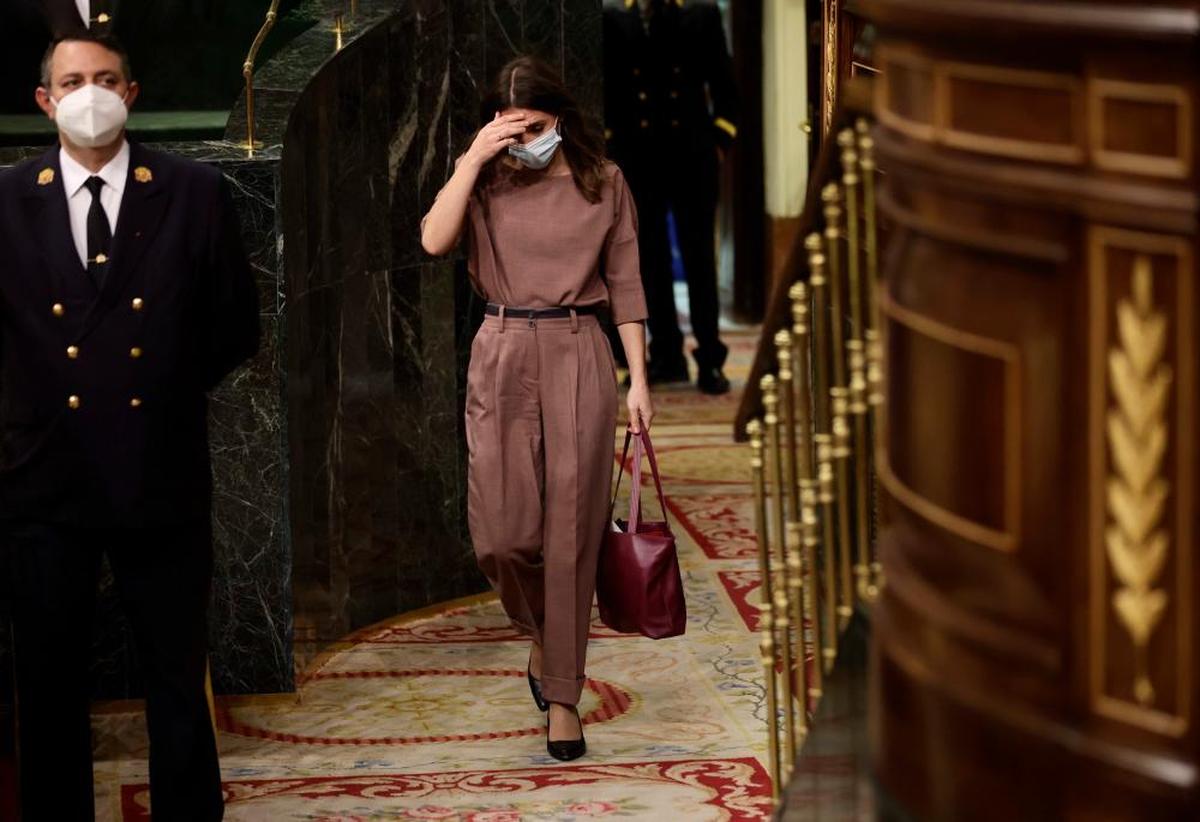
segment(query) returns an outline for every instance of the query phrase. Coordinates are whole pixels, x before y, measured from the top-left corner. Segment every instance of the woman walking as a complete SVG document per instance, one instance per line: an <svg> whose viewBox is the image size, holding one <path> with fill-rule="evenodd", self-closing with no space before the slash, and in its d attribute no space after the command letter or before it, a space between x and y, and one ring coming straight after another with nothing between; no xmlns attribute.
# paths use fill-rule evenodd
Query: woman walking
<svg viewBox="0 0 1200 822"><path fill-rule="evenodd" d="M422 223L422 246L433 255L447 254L455 247L465 226L469 241L469 269L474 286L488 302L485 319L473 343L468 378L466 422L469 451L469 523L477 557L513 623L533 640L527 674L534 701L547 715L547 750L560 761L578 758L586 749L577 706L585 679L585 662L599 546L608 520L618 391L611 347L596 318L598 308L609 308L630 367L629 425L635 432L652 423L653 409L645 375L645 302L638 263L636 213L621 171L603 158L603 141L589 125L555 74L538 60L524 56L505 65L481 107L481 128Z"/></svg>

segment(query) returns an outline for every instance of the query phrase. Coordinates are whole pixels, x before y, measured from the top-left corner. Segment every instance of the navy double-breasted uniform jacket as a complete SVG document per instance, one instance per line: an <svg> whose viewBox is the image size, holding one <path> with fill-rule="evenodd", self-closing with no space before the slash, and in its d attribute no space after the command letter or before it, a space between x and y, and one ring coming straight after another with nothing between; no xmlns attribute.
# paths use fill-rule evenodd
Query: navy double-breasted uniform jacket
<svg viewBox="0 0 1200 822"><path fill-rule="evenodd" d="M636 0L606 0L604 9L605 122L610 156L625 170L637 161L694 163L697 158L711 159L717 146L727 146L737 133L737 99L734 74L719 10L711 0L665 0L646 29Z"/></svg>
<svg viewBox="0 0 1200 822"><path fill-rule="evenodd" d="M207 431L207 392L258 350L259 319L256 289L226 183L219 169L157 152L132 142L129 171L106 271L98 289L81 265L72 236L57 147L40 157L0 173L0 492L0 520L22 518L77 525L153 525L206 517L210 509L211 481Z"/></svg>

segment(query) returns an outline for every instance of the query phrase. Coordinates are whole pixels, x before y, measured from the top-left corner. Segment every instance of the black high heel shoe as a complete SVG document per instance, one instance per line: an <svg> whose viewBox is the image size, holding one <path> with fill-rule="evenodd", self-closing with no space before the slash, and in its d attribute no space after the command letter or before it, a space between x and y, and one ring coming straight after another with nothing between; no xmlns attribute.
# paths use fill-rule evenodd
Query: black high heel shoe
<svg viewBox="0 0 1200 822"><path fill-rule="evenodd" d="M527 666L527 678L530 690L534 701L538 709L542 712L548 712L549 708L549 704L543 696L539 681L532 676L531 668Z"/></svg>
<svg viewBox="0 0 1200 822"><path fill-rule="evenodd" d="M580 726L580 738L571 740L549 740L549 715L547 719L547 751L554 758L560 761L571 761L582 757L586 752L586 741L583 734L582 721L579 717L577 708L570 706L575 713Z"/></svg>

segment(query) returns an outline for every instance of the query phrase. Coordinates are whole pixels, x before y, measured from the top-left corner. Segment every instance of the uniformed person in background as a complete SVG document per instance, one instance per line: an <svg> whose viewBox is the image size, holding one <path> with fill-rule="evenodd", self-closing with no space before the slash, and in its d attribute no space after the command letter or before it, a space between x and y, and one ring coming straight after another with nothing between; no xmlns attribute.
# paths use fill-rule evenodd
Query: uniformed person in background
<svg viewBox="0 0 1200 822"><path fill-rule="evenodd" d="M93 819L88 670L94 600L102 552L107 555L135 641L146 688L152 811L157 820L216 820L222 817L222 797L214 731L205 689L207 613L212 573L210 460L207 439L207 393L258 349L258 301L228 189L220 170L150 150L125 138L126 113L139 94L122 47L113 40L82 33L50 47L36 101L57 126L61 145L0 175L0 534L9 564L18 695L19 763L24 821Z"/></svg>
<svg viewBox="0 0 1200 822"><path fill-rule="evenodd" d="M650 351L649 379L653 384L689 380L674 298L667 214L672 212L688 286L691 324L698 346L693 353L698 366L698 389L719 395L730 390L723 368L728 348L719 340L719 301L715 262L714 229L719 190L719 165L736 135L736 98L732 65L718 8L709 0L605 0L604 15L605 112L609 154L628 178L639 214L642 273L649 313Z"/></svg>
<svg viewBox="0 0 1200 822"><path fill-rule="evenodd" d="M54 38L89 32L96 34L112 34L118 0L41 0L46 20Z"/></svg>

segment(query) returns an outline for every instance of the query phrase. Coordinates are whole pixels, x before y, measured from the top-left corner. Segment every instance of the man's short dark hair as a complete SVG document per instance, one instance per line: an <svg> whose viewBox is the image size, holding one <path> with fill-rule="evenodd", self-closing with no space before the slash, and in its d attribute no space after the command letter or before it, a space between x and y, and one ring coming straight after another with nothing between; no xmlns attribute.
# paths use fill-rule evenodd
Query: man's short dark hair
<svg viewBox="0 0 1200 822"><path fill-rule="evenodd" d="M89 42L97 44L120 58L122 73L126 82L133 82L133 77L128 52L116 37L106 34L94 34L90 32L79 32L58 37L49 44L41 63L41 84L43 88L50 89L52 81L51 72L52 59L58 45L64 42Z"/></svg>

